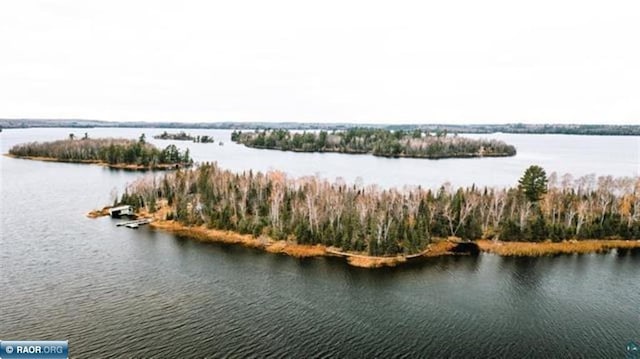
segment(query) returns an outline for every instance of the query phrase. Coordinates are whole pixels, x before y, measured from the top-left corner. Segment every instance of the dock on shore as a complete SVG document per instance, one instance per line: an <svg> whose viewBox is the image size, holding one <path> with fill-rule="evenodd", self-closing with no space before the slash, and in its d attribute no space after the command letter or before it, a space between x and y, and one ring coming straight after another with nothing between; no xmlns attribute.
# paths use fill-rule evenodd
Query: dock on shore
<svg viewBox="0 0 640 359"><path fill-rule="evenodd" d="M133 229L137 229L139 226L148 224L152 222L152 218L144 218L140 219L129 221L120 222L115 225L118 227L125 226L125 227Z"/></svg>

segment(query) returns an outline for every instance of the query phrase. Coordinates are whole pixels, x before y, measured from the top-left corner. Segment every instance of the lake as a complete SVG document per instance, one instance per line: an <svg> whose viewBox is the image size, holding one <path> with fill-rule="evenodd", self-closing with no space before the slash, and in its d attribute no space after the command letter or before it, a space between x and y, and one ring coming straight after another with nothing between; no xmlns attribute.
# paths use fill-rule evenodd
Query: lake
<svg viewBox="0 0 640 359"><path fill-rule="evenodd" d="M202 243L145 228L134 230L118 227L108 218L94 220L84 217L88 211L110 203L112 194L144 174L88 165L41 162L1 157L0 316L0 339L68 339L71 357L529 357L624 357L626 342L640 339L640 255L637 251L538 258L506 258L485 254L475 257L437 258L401 268L369 270L350 267L338 259L325 258L301 260L240 247ZM427 160L379 158L367 155L307 154L250 149L229 142L230 130L185 130L193 134L209 134L225 145L151 140L160 129L94 129L38 129L4 130L0 135L2 153L17 143L65 138L70 133L135 138L144 132L150 141L162 147L171 142L183 148L188 146L196 161L215 161L232 171L279 169L293 176L315 175L384 186L420 185L435 188L447 181L455 185L512 186L529 164L539 164L549 172L625 176L640 175L640 137L629 137L497 134L472 136L498 138L516 146L519 155L507 158Z"/></svg>

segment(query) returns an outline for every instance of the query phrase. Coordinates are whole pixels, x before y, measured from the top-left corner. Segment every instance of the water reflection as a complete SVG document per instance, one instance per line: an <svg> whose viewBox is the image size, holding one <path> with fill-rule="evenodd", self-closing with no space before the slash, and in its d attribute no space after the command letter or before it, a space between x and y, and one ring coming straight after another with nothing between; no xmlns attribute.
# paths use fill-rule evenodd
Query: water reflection
<svg viewBox="0 0 640 359"><path fill-rule="evenodd" d="M640 257L640 248L622 248L616 250L616 255L619 257L627 257L636 258L636 259Z"/></svg>
<svg viewBox="0 0 640 359"><path fill-rule="evenodd" d="M457 256L451 257L452 261L456 267L456 268L460 267L468 272L477 272L481 263L482 257L480 254L473 254L469 255Z"/></svg>
<svg viewBox="0 0 640 359"><path fill-rule="evenodd" d="M587 266L590 264L589 261L589 257L584 255L572 255L571 258L571 262L572 266L575 270L576 273L583 273L587 270Z"/></svg>
<svg viewBox="0 0 640 359"><path fill-rule="evenodd" d="M501 257L501 269L502 273L507 273L515 283L514 287L522 289L534 290L538 288L542 279L542 270L538 269L540 262L545 260L545 258L515 257Z"/></svg>

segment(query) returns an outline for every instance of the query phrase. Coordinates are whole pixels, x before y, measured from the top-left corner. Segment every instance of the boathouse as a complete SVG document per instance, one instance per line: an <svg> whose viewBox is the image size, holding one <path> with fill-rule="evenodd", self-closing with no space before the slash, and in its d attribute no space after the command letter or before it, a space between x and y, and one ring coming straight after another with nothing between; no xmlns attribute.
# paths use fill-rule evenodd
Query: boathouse
<svg viewBox="0 0 640 359"><path fill-rule="evenodd" d="M129 216L133 215L133 210L131 206L129 205L122 205L124 206L119 206L110 208L109 211L110 216L113 217Z"/></svg>

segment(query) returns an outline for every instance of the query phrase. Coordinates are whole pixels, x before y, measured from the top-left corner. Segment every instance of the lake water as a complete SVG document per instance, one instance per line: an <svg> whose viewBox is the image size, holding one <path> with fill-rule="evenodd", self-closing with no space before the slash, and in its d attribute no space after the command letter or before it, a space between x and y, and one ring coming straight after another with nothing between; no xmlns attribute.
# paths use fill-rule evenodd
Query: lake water
<svg viewBox="0 0 640 359"><path fill-rule="evenodd" d="M0 310L0 339L69 339L71 357L452 357L582 357L605 358L624 357L626 342L640 339L640 252L515 259L483 254L477 257L440 258L397 269L366 270L350 267L339 260L326 258L301 260L239 247L201 243L144 228L133 230L115 227L111 219L86 219L86 211L108 204L112 189L120 191L142 173L111 170L98 166L40 162L1 157ZM211 134L225 145L173 142L182 147L188 146L197 161L218 161L223 167L238 171L280 169L294 176L316 175L388 186L418 185L436 187L447 180L455 185L512 185L529 164L540 164L550 172L585 174L639 175L640 138L537 135L492 135L516 146L519 154L512 158L429 160L395 159L333 154L304 154L248 149L229 142L229 131L186 130L195 134ZM144 129L25 129L0 132L2 153L16 143L64 138L72 131L79 135L137 137L144 131L148 138L164 130ZM149 140L163 146L168 142Z"/></svg>

